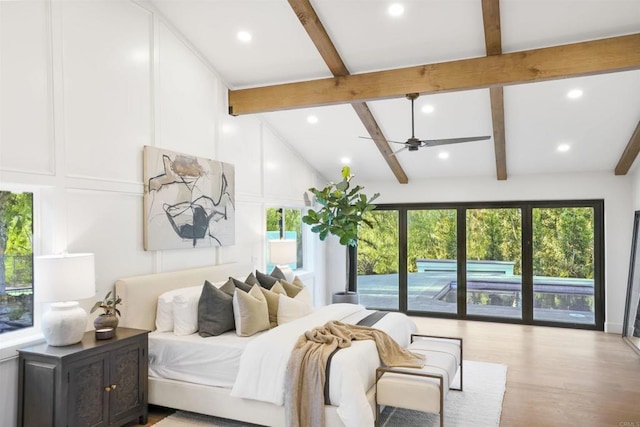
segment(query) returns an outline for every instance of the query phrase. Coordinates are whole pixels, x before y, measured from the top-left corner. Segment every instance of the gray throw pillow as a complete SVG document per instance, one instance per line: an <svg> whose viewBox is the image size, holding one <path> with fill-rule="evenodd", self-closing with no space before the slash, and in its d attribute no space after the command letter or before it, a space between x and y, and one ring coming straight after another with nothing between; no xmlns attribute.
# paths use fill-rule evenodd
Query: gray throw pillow
<svg viewBox="0 0 640 427"><path fill-rule="evenodd" d="M256 284L260 284L253 273L250 273L247 277L244 282L252 286Z"/></svg>
<svg viewBox="0 0 640 427"><path fill-rule="evenodd" d="M270 276L277 278L277 279L286 280L286 276L278 266L276 266L270 274Z"/></svg>
<svg viewBox="0 0 640 427"><path fill-rule="evenodd" d="M230 277L235 287L236 287L243 290L243 291L248 292L251 290L252 286L252 285L246 283L232 277Z"/></svg>
<svg viewBox="0 0 640 427"><path fill-rule="evenodd" d="M278 279L269 275L263 273L257 270L256 271L256 277L260 285L265 288L270 290L273 286L278 280Z"/></svg>
<svg viewBox="0 0 640 427"><path fill-rule="evenodd" d="M198 303L198 328L200 336L205 337L216 336L235 328L235 322L233 308L233 298L213 285L206 280Z"/></svg>
<svg viewBox="0 0 640 427"><path fill-rule="evenodd" d="M243 291L248 292L251 290L252 286L246 283L236 279L230 276L228 280L224 285L222 285L219 289L229 295L233 296L236 288L242 289Z"/></svg>

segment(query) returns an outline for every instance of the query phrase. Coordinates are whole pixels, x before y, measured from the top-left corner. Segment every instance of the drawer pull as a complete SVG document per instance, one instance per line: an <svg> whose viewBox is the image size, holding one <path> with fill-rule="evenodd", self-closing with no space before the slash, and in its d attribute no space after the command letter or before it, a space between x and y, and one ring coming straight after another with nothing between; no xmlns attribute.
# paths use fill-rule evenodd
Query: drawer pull
<svg viewBox="0 0 640 427"><path fill-rule="evenodd" d="M111 384L111 389L114 390L116 389L117 385L113 384L112 386Z"/></svg>
<svg viewBox="0 0 640 427"><path fill-rule="evenodd" d="M106 388L104 389L106 392L110 392L111 391L111 387L110 386L106 386L108 387L104 387Z"/></svg>

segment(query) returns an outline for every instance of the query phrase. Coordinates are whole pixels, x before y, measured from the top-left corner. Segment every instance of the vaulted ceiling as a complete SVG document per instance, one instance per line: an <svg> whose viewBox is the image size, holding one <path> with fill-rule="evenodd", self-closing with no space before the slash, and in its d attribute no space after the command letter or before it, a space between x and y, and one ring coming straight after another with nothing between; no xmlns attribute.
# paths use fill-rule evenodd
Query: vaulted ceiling
<svg viewBox="0 0 640 427"><path fill-rule="evenodd" d="M325 177L337 177L343 158L350 158L353 171L361 180L395 180L399 182L436 177L493 176L501 181L515 175L604 171L625 175L632 166L640 146L640 1L634 0L406 0L402 1L352 0L152 0L153 5L201 52L230 88L229 109L233 115L260 114L266 123ZM405 142L411 135L411 112L406 93L420 93L415 105L415 135L419 140L490 135L490 140L424 148L391 154L404 146L388 141ZM402 4L405 13L392 17L387 10L392 3ZM249 43L237 40L239 30L252 35ZM570 98L569 91L579 89L583 96Z"/></svg>

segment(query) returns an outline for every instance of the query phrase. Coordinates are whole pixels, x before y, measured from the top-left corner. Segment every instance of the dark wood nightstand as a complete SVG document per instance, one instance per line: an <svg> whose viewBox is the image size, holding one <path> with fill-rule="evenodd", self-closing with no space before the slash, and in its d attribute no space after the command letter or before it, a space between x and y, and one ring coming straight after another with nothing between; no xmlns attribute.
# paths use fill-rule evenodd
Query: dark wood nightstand
<svg viewBox="0 0 640 427"><path fill-rule="evenodd" d="M148 331L128 328L116 328L116 337L106 340L96 340L94 331L87 332L80 343L68 346L58 347L42 344L24 348L19 350L18 426L54 426L58 427L77 426L120 426L137 419L139 423L146 424L148 412L147 404L148 362Z"/></svg>

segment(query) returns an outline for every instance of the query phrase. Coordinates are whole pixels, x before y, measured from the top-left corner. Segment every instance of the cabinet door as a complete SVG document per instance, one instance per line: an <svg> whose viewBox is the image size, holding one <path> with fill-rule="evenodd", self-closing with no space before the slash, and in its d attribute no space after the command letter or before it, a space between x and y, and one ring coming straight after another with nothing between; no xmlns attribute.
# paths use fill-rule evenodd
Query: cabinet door
<svg viewBox="0 0 640 427"><path fill-rule="evenodd" d="M108 352L94 356L85 358L70 364L68 373L69 389L69 398L67 402L67 425L81 427L88 426L99 427L108 425L108 400L110 392L107 387L109 386L109 357Z"/></svg>
<svg viewBox="0 0 640 427"><path fill-rule="evenodd" d="M110 352L110 382L111 392L109 393L110 417L110 422L113 423L118 420L128 418L140 414L143 400L143 392L140 381L141 375L140 371L141 367L145 366L141 361L142 355L142 348L139 341L129 345L125 346Z"/></svg>

